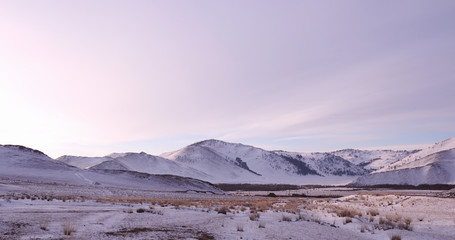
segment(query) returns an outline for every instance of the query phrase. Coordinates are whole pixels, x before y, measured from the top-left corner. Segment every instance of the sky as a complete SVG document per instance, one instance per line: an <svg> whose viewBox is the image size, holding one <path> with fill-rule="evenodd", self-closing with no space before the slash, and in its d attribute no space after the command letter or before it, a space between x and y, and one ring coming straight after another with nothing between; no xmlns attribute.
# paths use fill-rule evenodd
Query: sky
<svg viewBox="0 0 455 240"><path fill-rule="evenodd" d="M437 142L455 136L455 1L446 0L316 1L110 1L45 1L0 0L0 144L18 144L38 149L55 158L62 155L101 156L114 152L144 152L157 154L178 149L195 142L211 138L261 147L267 149L306 152L335 150L345 148L413 148Z"/></svg>

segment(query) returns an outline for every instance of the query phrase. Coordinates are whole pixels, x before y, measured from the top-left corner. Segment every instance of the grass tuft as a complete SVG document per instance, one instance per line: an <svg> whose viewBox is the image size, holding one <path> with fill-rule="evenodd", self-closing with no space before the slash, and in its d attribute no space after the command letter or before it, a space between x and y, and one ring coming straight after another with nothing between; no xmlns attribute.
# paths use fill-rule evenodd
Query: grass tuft
<svg viewBox="0 0 455 240"><path fill-rule="evenodd" d="M66 221L62 226L64 235L68 235L67 236L71 235L71 233L76 232L76 230L72 223L70 221Z"/></svg>
<svg viewBox="0 0 455 240"><path fill-rule="evenodd" d="M292 220L292 218L288 216L283 214L281 220L287 222L291 222Z"/></svg>
<svg viewBox="0 0 455 240"><path fill-rule="evenodd" d="M223 206L217 209L218 214L225 214L226 215L229 210L226 206Z"/></svg>
<svg viewBox="0 0 455 240"><path fill-rule="evenodd" d="M393 233L390 237L389 239L392 240L401 240L402 239L401 234L397 233Z"/></svg>
<svg viewBox="0 0 455 240"><path fill-rule="evenodd" d="M261 222L260 222L258 226L258 228L265 228L265 223Z"/></svg>
<svg viewBox="0 0 455 240"><path fill-rule="evenodd" d="M243 232L244 230L242 225L237 224L237 231L239 232Z"/></svg>
<svg viewBox="0 0 455 240"><path fill-rule="evenodd" d="M260 219L260 214L256 212L253 212L249 214L249 219L252 221L258 221L259 217Z"/></svg>

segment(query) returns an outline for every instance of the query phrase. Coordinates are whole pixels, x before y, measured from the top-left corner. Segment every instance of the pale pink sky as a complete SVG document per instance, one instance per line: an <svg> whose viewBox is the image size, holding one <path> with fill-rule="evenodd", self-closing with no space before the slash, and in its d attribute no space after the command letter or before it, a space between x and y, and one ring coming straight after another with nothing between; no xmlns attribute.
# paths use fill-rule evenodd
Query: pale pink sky
<svg viewBox="0 0 455 240"><path fill-rule="evenodd" d="M343 1L0 1L0 144L19 144L39 149L55 158L63 154L86 155L102 155L117 151L144 151L155 154L176 149L196 141L212 138L292 151L315 151L400 145L427 144L455 136L455 67L455 1L356 1Z"/></svg>

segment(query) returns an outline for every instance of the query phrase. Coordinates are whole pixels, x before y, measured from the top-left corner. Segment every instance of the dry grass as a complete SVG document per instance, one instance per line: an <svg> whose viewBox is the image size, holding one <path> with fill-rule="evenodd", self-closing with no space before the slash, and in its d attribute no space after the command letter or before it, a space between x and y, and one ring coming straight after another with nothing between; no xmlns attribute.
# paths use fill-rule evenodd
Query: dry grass
<svg viewBox="0 0 455 240"><path fill-rule="evenodd" d="M369 222L374 222L374 219L376 219L372 216L369 217Z"/></svg>
<svg viewBox="0 0 455 240"><path fill-rule="evenodd" d="M237 225L237 231L239 232L243 232L244 230L242 225L238 224Z"/></svg>
<svg viewBox="0 0 455 240"><path fill-rule="evenodd" d="M307 220L301 212L300 211L297 215L296 221L300 221Z"/></svg>
<svg viewBox="0 0 455 240"><path fill-rule="evenodd" d="M261 212L272 209L273 201L267 200L260 200L255 203L253 207L258 211Z"/></svg>
<svg viewBox="0 0 455 240"><path fill-rule="evenodd" d="M379 215L379 213L377 209L369 209L367 213L371 216L374 216L372 217Z"/></svg>
<svg viewBox="0 0 455 240"><path fill-rule="evenodd" d="M395 224L391 219L387 218L383 218L382 215L379 219L379 225L376 225L376 228L384 230L393 229L397 226Z"/></svg>
<svg viewBox="0 0 455 240"><path fill-rule="evenodd" d="M396 213L393 217L393 221L395 222L399 222L402 218L402 216L397 214Z"/></svg>
<svg viewBox="0 0 455 240"><path fill-rule="evenodd" d="M153 205L157 205L162 207L166 207L171 206L177 209L188 207L193 207L205 209L214 209L222 210L226 209L226 213L230 210L245 211L248 209L260 212L266 211L272 209L272 206L280 200L276 198L268 198L246 199L176 199L166 198L168 199L160 198L146 198L124 197L100 197L95 200L98 202L114 203L127 204L142 204L147 203Z"/></svg>
<svg viewBox="0 0 455 240"><path fill-rule="evenodd" d="M412 218L408 217L404 219L405 223L405 224L410 225L412 222Z"/></svg>
<svg viewBox="0 0 455 240"><path fill-rule="evenodd" d="M47 231L48 230L49 220L46 219L42 219L39 224L39 228L44 231Z"/></svg>
<svg viewBox="0 0 455 240"><path fill-rule="evenodd" d="M260 219L260 214L256 212L253 212L249 214L249 219L252 221L258 221L259 217Z"/></svg>
<svg viewBox="0 0 455 240"><path fill-rule="evenodd" d="M283 207L286 212L296 214L301 211L300 210L299 206L303 203L301 201L291 199L291 200L284 205L284 207Z"/></svg>
<svg viewBox="0 0 455 240"><path fill-rule="evenodd" d="M402 238L400 233L394 233L390 235L389 239L392 240L401 240Z"/></svg>
<svg viewBox="0 0 455 240"><path fill-rule="evenodd" d="M223 206L214 210L218 212L218 214L225 214L226 216L227 212L231 211L225 206Z"/></svg>
<svg viewBox="0 0 455 240"><path fill-rule="evenodd" d="M68 235L67 236L71 235L71 233L76 232L76 230L74 226L70 221L66 221L62 226L64 235Z"/></svg>
<svg viewBox="0 0 455 240"><path fill-rule="evenodd" d="M155 210L154 208L148 209L140 208L135 211L138 213L148 213L160 215L164 215L164 213L160 210Z"/></svg>
<svg viewBox="0 0 455 240"><path fill-rule="evenodd" d="M344 224L351 223L352 222L352 218L348 217L346 217L343 222Z"/></svg>
<svg viewBox="0 0 455 240"><path fill-rule="evenodd" d="M284 214L283 213L281 220L281 221L290 222L292 221L292 218Z"/></svg>
<svg viewBox="0 0 455 240"><path fill-rule="evenodd" d="M403 220L398 222L397 226L399 229L411 231L413 230L413 227L411 225L412 219L408 217Z"/></svg>
<svg viewBox="0 0 455 240"><path fill-rule="evenodd" d="M258 226L258 228L265 228L265 223L261 222L260 222Z"/></svg>
<svg viewBox="0 0 455 240"><path fill-rule="evenodd" d="M332 212L336 214L337 216L342 217L351 217L351 218L356 216L362 216L361 212L358 211L354 209L350 208L345 208L337 206L335 206L332 210Z"/></svg>

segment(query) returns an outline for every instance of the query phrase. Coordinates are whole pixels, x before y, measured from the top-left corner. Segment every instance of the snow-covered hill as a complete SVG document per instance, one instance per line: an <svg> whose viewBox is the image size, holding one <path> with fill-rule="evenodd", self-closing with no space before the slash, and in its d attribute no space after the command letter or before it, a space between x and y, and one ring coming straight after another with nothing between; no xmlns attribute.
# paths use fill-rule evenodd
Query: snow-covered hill
<svg viewBox="0 0 455 240"><path fill-rule="evenodd" d="M378 162L388 162L406 152L384 151L341 150L336 153L296 153L281 151L268 151L251 146L235 143L230 143L218 140L207 140L192 144L179 150L155 156L144 153L116 153L103 157L96 157L92 158L82 157L64 156L57 159L80 168L115 170L128 170L153 174L170 174L200 179L215 183L282 183L305 184L341 184L349 182L360 176L369 173L370 169L366 169L354 163L362 163L372 157ZM352 162L348 161L339 155L347 155Z"/></svg>
<svg viewBox="0 0 455 240"><path fill-rule="evenodd" d="M403 150L399 151L389 150L368 150L348 149L345 149L332 152L331 153L366 169L372 171L374 171L382 168L400 160L409 155L414 153L419 150L411 151L407 151Z"/></svg>
<svg viewBox="0 0 455 240"><path fill-rule="evenodd" d="M54 160L43 153L37 150L21 146L15 145L0 145L0 172L2 176L16 175L31 176L39 176L46 177L46 174L53 172L60 172L64 173L79 170L76 168L68 165L62 162ZM48 176L51 178L56 176Z"/></svg>
<svg viewBox="0 0 455 240"><path fill-rule="evenodd" d="M331 153L295 153L291 152L277 151L276 153L284 157L288 157L306 163L310 168L315 170L319 174L324 176L333 175L340 176L344 175L351 176L358 176L367 174L369 172L367 170Z"/></svg>
<svg viewBox="0 0 455 240"><path fill-rule="evenodd" d="M394 163L376 171L377 172L384 172L389 171L409 168L413 168L425 166L439 160L432 158L426 158L435 153L441 152L446 150L455 149L455 138L451 138L446 140L439 142L427 148L406 157Z"/></svg>
<svg viewBox="0 0 455 240"><path fill-rule="evenodd" d="M392 184L408 184L412 185L427 184L455 184L455 138L451 138L436 144L406 157L392 164L370 174L359 178L353 183L359 185Z"/></svg>
<svg viewBox="0 0 455 240"><path fill-rule="evenodd" d="M290 153L280 151L274 152L265 150L251 146L233 143L229 143L217 140L208 140L196 143L176 151L163 154L160 156L199 170L211 175L211 178L206 180L221 183L301 183L301 184L318 182L321 184L341 182L367 172L359 167L333 155L323 155L312 158L299 158Z"/></svg>
<svg viewBox="0 0 455 240"><path fill-rule="evenodd" d="M112 158L108 156L104 157L89 157L75 156L65 155L55 159L57 160L76 167L83 169L87 169L101 163L106 161L113 160Z"/></svg>
<svg viewBox="0 0 455 240"><path fill-rule="evenodd" d="M10 160L17 159L11 162L3 161L4 166L0 172L8 173L8 168L17 167L11 172L25 171L27 175L46 176L61 181L93 183L98 182L110 183L119 185L124 184L120 179L124 178L128 185L134 176L141 178L143 174L166 174L197 179L214 183L277 183L300 184L343 184L354 181L361 176L355 183L362 184L403 183L412 184L453 182L453 177L450 171L454 172L452 157L455 146L455 139L449 139L421 151L404 151L376 150L372 151L348 149L325 153L300 153L280 151L269 151L255 147L236 143L230 143L218 140L208 140L195 143L178 150L155 156L143 152L139 153L115 153L102 157L87 157L63 156L54 160L38 151L16 146L2 146L0 154ZM117 174L117 180L112 178L111 174ZM372 174L367 173L383 166ZM59 169L57 173L48 169ZM23 157L24 161L15 161Z"/></svg>
<svg viewBox="0 0 455 240"><path fill-rule="evenodd" d="M51 158L39 151L21 146L5 145L0 145L0 177L8 179L18 179L16 180L50 183L57 182L78 185L93 185L130 188L163 191L208 191L216 193L223 193L221 191L209 183L200 180L189 178L176 176L162 175L154 175L132 171L118 170L86 170L77 168Z"/></svg>
<svg viewBox="0 0 455 240"><path fill-rule="evenodd" d="M185 167L180 164L158 156L155 156L143 152L139 153L115 153L108 156L108 157L112 158L111 165L108 166L105 162L94 166L91 168L103 169L101 168L117 170L122 170L113 166L112 163L117 162L119 166L122 166L128 170L133 171L142 172L152 174L170 174L175 175L195 178L200 179L204 179L208 176L205 173L189 167Z"/></svg>
<svg viewBox="0 0 455 240"><path fill-rule="evenodd" d="M201 179L206 179L210 176L202 172L192 168L184 166L176 162L157 156L155 156L142 152L140 153L115 153L102 157L89 157L67 156L63 156L56 159L66 163L83 169L110 170L126 170L146 173L151 174L168 174Z"/></svg>

